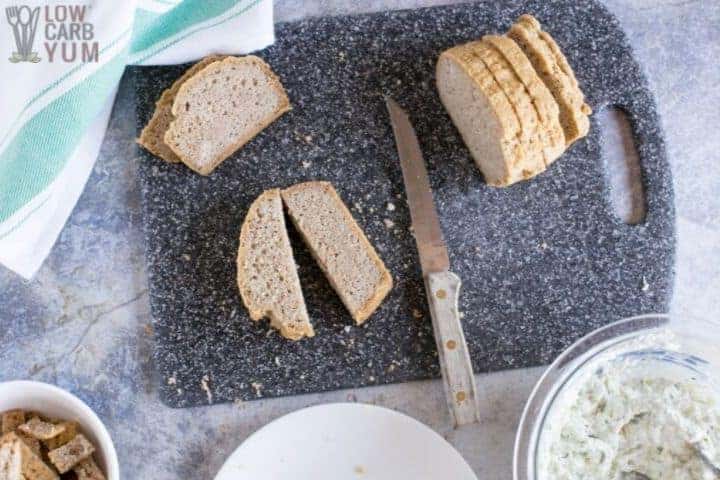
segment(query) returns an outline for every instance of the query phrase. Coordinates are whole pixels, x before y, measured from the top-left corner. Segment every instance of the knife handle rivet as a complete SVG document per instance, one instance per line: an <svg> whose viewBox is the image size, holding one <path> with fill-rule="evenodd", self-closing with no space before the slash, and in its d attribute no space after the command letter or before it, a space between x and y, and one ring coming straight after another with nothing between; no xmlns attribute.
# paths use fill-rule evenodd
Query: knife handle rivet
<svg viewBox="0 0 720 480"><path fill-rule="evenodd" d="M456 347L456 342L453 340L448 340L446 343L447 348L450 350L454 350Z"/></svg>
<svg viewBox="0 0 720 480"><path fill-rule="evenodd" d="M463 402L466 398L466 393L463 391L461 391L456 393L456 398L458 402L459 403Z"/></svg>
<svg viewBox="0 0 720 480"><path fill-rule="evenodd" d="M440 299L445 299L447 296L447 292L443 289L438 289L436 293L436 297Z"/></svg>

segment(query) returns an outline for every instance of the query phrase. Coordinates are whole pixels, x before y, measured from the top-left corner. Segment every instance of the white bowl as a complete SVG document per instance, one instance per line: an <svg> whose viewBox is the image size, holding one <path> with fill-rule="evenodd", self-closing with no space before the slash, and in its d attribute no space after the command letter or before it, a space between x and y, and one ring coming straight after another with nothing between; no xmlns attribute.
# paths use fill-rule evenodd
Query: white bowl
<svg viewBox="0 0 720 480"><path fill-rule="evenodd" d="M108 480L120 480L119 465L116 452L108 431L95 413L81 400L70 393L50 384L32 381L8 381L0 384L0 412L15 409L20 409L39 412L49 417L67 420L73 420L78 422L84 435L91 441L96 448L95 457L106 476Z"/></svg>

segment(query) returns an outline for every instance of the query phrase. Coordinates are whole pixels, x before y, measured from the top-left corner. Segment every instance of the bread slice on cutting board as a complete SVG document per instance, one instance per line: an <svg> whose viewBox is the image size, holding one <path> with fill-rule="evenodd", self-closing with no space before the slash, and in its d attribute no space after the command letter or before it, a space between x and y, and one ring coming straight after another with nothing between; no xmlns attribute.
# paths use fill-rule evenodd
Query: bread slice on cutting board
<svg viewBox="0 0 720 480"><path fill-rule="evenodd" d="M507 36L487 35L482 39L492 45L504 56L525 88L525 92L528 94L536 112L540 123L539 128L546 166L548 166L558 158L565 150L565 142L564 133L559 120L559 107L553 96L537 73L527 57L516 43Z"/></svg>
<svg viewBox="0 0 720 480"><path fill-rule="evenodd" d="M180 85L172 105L171 112L173 117L163 137L165 143L185 165L202 175L207 175L225 159L255 136L276 119L291 108L285 91L277 76L263 60L251 55L243 57L229 57L210 63Z"/></svg>
<svg viewBox="0 0 720 480"><path fill-rule="evenodd" d="M362 324L375 311L392 287L392 277L361 229L358 225L330 182L313 181L295 185L282 191L282 197L291 219L309 247L314 257L357 324Z"/></svg>
<svg viewBox="0 0 720 480"><path fill-rule="evenodd" d="M283 337L293 340L314 336L314 330L309 319L298 275L286 228L281 198L280 189L272 189L261 194L251 205L241 229L237 261L237 280L242 300L249 312L251 319L257 321L265 317L269 318L271 326L277 329Z"/></svg>
<svg viewBox="0 0 720 480"><path fill-rule="evenodd" d="M520 122L510 101L476 52L471 44L465 44L446 50L440 55L436 69L436 82L441 100L488 184L495 186L506 186L531 177L537 173L533 159L525 150L522 139L522 132Z"/></svg>
<svg viewBox="0 0 720 480"><path fill-rule="evenodd" d="M517 43L524 52L538 74L553 95L559 106L559 117L565 136L567 147L580 138L586 136L589 130L589 121L588 117L592 112L591 108L585 103L583 94L576 79L575 75L566 58L552 36L542 30L539 22L530 15L522 15L519 19L511 28L507 35Z"/></svg>
<svg viewBox="0 0 720 480"><path fill-rule="evenodd" d="M210 55L202 59L191 67L180 77L173 83L171 87L163 91L160 97L156 103L156 108L151 119L142 131L137 141L142 146L155 155L171 163L179 163L180 159L170 147L164 142L164 136L170 124L174 119L171 109L175 98L180 87L191 77L211 63L221 60L225 56L219 55Z"/></svg>
<svg viewBox="0 0 720 480"><path fill-rule="evenodd" d="M555 161L573 142L587 134L591 109L584 101L584 97L573 72L557 44L532 16L524 14L505 36L487 35L480 40L457 46L443 52L439 57L436 72L436 82L441 100L488 184L495 186L507 186L539 174Z"/></svg>
<svg viewBox="0 0 720 480"><path fill-rule="evenodd" d="M491 73L496 82L507 97L520 124L520 139L526 155L525 167L536 175L545 170L544 149L541 133L545 129L540 123L535 107L529 94L510 64L501 52L489 42L477 41L469 44Z"/></svg>

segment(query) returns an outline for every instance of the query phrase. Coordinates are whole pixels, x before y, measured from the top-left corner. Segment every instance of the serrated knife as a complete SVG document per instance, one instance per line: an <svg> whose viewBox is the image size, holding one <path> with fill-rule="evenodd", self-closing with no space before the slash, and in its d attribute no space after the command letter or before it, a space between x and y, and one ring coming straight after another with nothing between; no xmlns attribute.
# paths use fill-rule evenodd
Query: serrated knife
<svg viewBox="0 0 720 480"><path fill-rule="evenodd" d="M417 137L405 111L391 98L385 97L396 142L415 237L430 311L447 401L455 427L477 422L479 418L478 402L472 367L459 315L458 303L461 279L449 270L449 257L434 202L428 176Z"/></svg>

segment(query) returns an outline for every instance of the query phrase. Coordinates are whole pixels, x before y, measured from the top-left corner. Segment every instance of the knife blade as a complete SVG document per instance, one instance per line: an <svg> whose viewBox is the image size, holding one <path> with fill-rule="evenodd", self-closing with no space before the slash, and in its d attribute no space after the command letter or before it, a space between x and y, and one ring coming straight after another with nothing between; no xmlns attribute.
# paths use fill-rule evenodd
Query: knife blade
<svg viewBox="0 0 720 480"><path fill-rule="evenodd" d="M479 421L479 409L472 366L460 318L458 304L461 279L449 270L449 257L434 202L427 172L418 140L409 118L402 108L391 98L385 97L397 146L411 218L420 259L428 302L448 406L455 428Z"/></svg>
<svg viewBox="0 0 720 480"><path fill-rule="evenodd" d="M433 272L449 270L449 257L434 202L427 172L417 137L407 115L397 103L387 96L386 103L391 118L391 122L394 133L410 210L412 224L420 259L421 267L424 275Z"/></svg>

